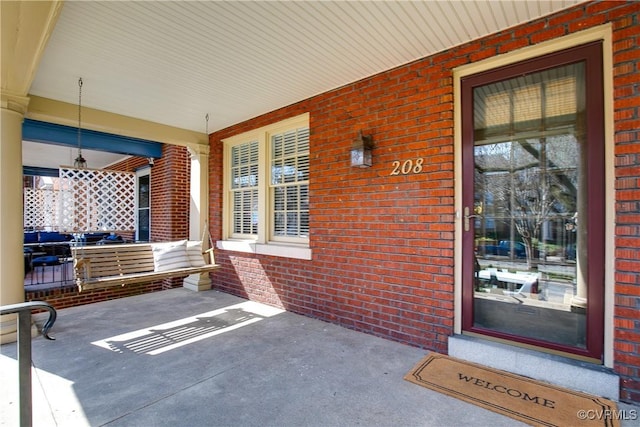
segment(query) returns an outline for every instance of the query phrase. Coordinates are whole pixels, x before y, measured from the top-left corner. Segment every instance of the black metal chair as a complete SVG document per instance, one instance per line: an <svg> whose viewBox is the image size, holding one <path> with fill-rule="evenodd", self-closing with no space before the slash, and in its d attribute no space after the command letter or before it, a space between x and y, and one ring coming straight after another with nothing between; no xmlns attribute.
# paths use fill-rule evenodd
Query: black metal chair
<svg viewBox="0 0 640 427"><path fill-rule="evenodd" d="M60 259L56 256L52 255L48 255L46 256L40 256L32 259L31 264L32 269L31 276L31 284L33 284L33 279L37 274L37 268L40 267L41 269L41 273L42 283L44 283L44 276L46 267L52 266L52 282L55 282L55 270L56 266L61 265ZM36 283L41 283L40 281ZM63 272L60 273L63 274Z"/></svg>

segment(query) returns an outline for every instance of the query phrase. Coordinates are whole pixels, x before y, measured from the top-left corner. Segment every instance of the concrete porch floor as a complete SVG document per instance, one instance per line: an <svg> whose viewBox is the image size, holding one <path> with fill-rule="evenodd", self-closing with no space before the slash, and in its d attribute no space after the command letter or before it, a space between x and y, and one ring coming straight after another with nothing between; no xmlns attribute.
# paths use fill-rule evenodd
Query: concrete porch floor
<svg viewBox="0 0 640 427"><path fill-rule="evenodd" d="M57 341L48 341L41 337L33 339L33 426L410 426L510 426L521 425L512 419L405 381L402 377L425 355L426 351L280 310L217 291L195 293L184 288L159 292L60 310L51 334ZM0 425L13 426L19 425L16 347L14 343L1 346L0 365ZM636 406L620 404L619 409L638 411ZM34 316L40 325L46 318L44 314ZM623 426L637 425L635 421L622 421Z"/></svg>

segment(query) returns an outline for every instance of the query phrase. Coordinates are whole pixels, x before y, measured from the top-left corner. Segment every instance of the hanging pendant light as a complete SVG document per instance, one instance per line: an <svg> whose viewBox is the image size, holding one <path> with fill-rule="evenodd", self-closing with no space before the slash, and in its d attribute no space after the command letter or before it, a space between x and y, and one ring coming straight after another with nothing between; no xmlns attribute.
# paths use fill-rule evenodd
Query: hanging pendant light
<svg viewBox="0 0 640 427"><path fill-rule="evenodd" d="M74 167L77 169L83 169L87 167L87 163L82 155L81 134L81 110L82 88L83 82L81 76L78 81L79 90L78 113L78 131L77 135L78 151L78 155L74 161Z"/></svg>

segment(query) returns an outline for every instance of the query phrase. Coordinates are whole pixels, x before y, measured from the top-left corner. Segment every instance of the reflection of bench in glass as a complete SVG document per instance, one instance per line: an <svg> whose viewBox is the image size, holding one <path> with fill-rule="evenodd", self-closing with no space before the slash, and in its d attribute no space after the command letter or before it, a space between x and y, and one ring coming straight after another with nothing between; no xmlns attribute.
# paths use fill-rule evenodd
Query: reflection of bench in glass
<svg viewBox="0 0 640 427"><path fill-rule="evenodd" d="M506 271L502 271L493 268L478 271L477 276L482 282L483 280L485 286L506 289L503 293L507 295L523 293L531 293L535 294L539 293L538 284L539 273L520 272L514 273Z"/></svg>

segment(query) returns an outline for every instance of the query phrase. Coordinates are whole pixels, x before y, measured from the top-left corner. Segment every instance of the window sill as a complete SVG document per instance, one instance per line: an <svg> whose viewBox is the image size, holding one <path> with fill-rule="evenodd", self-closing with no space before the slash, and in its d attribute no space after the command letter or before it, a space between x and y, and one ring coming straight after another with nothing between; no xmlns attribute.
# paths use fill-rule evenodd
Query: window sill
<svg viewBox="0 0 640 427"><path fill-rule="evenodd" d="M216 242L216 247L219 249L240 252L282 257L307 260L312 260L312 252L310 248L301 246L270 243L271 244L257 243L253 241L239 240L221 240Z"/></svg>

